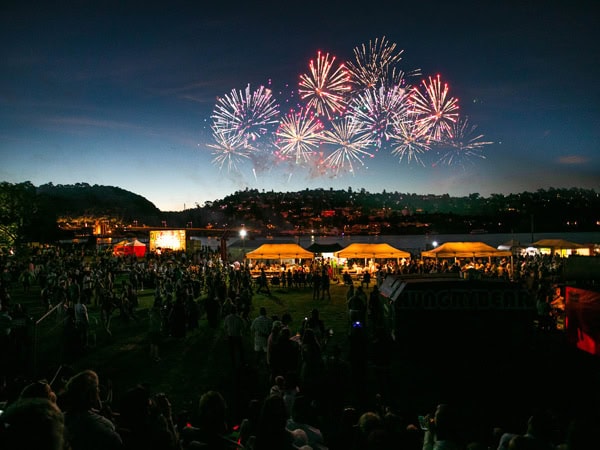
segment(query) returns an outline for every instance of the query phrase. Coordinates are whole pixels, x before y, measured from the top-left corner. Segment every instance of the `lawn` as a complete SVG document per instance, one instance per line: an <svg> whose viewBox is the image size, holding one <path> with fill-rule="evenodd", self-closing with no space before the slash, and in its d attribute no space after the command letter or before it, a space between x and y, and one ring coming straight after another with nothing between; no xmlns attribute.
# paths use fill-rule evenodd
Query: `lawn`
<svg viewBox="0 0 600 450"><path fill-rule="evenodd" d="M38 375L51 379L61 363L66 365L62 373L90 368L96 370L104 383L110 381L116 399L123 392L138 383L148 384L153 392L164 392L169 395L175 411L193 408L200 395L211 388L223 393L231 404L243 409L242 402L252 397L260 397L269 392L270 384L263 368L253 366L252 340L248 331L245 342L245 351L250 364L242 376L233 377L225 336L222 329L209 329L205 316L201 318L199 328L190 332L182 339L165 337L160 349L161 361L155 362L151 360L147 341L148 313L154 298L154 289L147 289L139 293L138 321L124 321L116 311L111 323L111 336L101 326L98 307L89 306L93 347L74 361L66 364L60 360L62 340L61 329L53 315L39 325L36 370ZM283 288L271 285L271 295L254 293L250 320L257 316L259 308L264 306L270 316L289 313L293 320L291 326L294 333L300 330L303 320L314 307L318 309L327 329L332 329L332 334L323 350L326 357L331 354L334 347L339 346L345 359L348 352L348 327L346 305L347 286L331 284L331 300L312 300L312 288ZM27 296L16 285L13 291L13 303L22 302L34 317L40 317L44 313L39 304L39 290L35 286Z"/></svg>
<svg viewBox="0 0 600 450"><path fill-rule="evenodd" d="M533 405L547 404L565 409L573 407L574 402L584 401L590 380L599 373L597 361L582 363L581 356L565 350L560 337L544 338L529 349L530 343L524 343L524 351L518 356L496 360L492 354L467 362L454 360L452 354L433 358L426 348L416 352L418 357L406 358L395 344L388 349L391 356L390 364L382 371L368 361L378 346L372 344L365 348L363 358L368 369L364 384L367 406L374 404L376 393L382 394L385 403L398 411L413 414L427 412L441 401L460 402L471 411L511 418L516 423L523 423ZM199 328L190 332L183 339L165 338L161 346L161 361L155 362L150 359L146 335L148 324L148 310L153 301L154 291L148 288L139 294L138 321L124 321L117 313L112 322L112 336L108 335L99 324L98 309L92 306L90 312L97 344L61 371L62 375L88 368L98 371L103 385L112 384L116 407L121 393L139 383L147 384L152 392L167 392L175 412L193 411L201 394L211 389L220 391L227 400L236 421L242 416L248 401L253 398L263 398L268 392L270 385L264 368L253 365L252 342L249 333L244 346L250 364L234 377L223 330L209 328L205 317L201 318ZM331 301L312 301L312 289L288 289L272 286L271 295L254 294L250 319L255 318L261 305L265 307L269 315L281 316L287 312L294 318L291 325L294 332L300 328L304 317L315 307L319 310L326 327L334 331L324 350L326 357L331 356L333 347L340 346L343 360L348 362L350 351L346 305L347 286L331 284ZM45 321L38 338L37 376L51 379L61 363L61 330L54 318ZM18 285L12 291L13 302L25 303L34 317L40 317L44 313L39 304L39 288L25 295ZM360 398L349 369L339 377L339 388L346 404L356 404ZM415 335L407 344L419 348L419 336Z"/></svg>

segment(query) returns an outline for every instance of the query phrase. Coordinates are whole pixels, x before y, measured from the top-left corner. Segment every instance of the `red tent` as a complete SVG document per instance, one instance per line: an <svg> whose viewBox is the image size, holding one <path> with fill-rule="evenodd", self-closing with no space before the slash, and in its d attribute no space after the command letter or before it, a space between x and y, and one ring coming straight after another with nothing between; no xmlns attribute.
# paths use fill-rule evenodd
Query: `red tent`
<svg viewBox="0 0 600 450"><path fill-rule="evenodd" d="M123 256L125 251L125 246L128 242L124 240L114 244L113 249L113 255L116 256Z"/></svg>
<svg viewBox="0 0 600 450"><path fill-rule="evenodd" d="M113 254L116 256L129 256L144 257L146 252L146 245L138 240L137 239L131 242L123 241L116 244L113 249Z"/></svg>
<svg viewBox="0 0 600 450"><path fill-rule="evenodd" d="M124 247L124 255L133 255L137 257L144 257L146 252L146 245L138 240L137 239L133 241L128 243Z"/></svg>

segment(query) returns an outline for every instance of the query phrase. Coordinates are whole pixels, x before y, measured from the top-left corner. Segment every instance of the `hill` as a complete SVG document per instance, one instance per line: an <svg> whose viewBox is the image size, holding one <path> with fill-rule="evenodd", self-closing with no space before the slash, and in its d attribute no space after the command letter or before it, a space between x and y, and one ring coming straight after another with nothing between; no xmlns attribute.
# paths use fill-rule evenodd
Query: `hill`
<svg viewBox="0 0 600 450"><path fill-rule="evenodd" d="M541 190L508 195L494 194L487 198L475 193L463 197L395 192L370 193L366 191L311 189L294 192L270 192L246 189L186 210L177 212L161 212L152 202L142 196L117 187L79 183L72 185L55 185L51 183L35 187L29 182L14 184L0 181L0 247L9 248L20 242L49 242L91 234L91 227L103 223L102 233L117 235L127 228L140 226L177 228L236 229L243 226L251 230L254 236L287 235L304 233L330 235L348 234L415 235L434 232L442 234L460 234L472 232L507 233L529 232L535 228L535 232L591 232L600 230L600 195L594 191L576 188Z"/></svg>
<svg viewBox="0 0 600 450"><path fill-rule="evenodd" d="M104 216L119 217L126 221L133 218L152 217L160 217L160 211L155 205L142 196L117 187L96 185L92 186L86 183L78 183L74 185L54 185L50 183L39 186L36 190L39 202L51 204L58 215L67 216Z"/></svg>

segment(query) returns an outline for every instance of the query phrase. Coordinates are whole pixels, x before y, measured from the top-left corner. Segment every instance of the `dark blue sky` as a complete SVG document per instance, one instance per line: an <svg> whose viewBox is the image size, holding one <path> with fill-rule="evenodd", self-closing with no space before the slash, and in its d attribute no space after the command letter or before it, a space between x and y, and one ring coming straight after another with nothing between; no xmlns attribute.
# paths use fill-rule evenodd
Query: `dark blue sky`
<svg viewBox="0 0 600 450"><path fill-rule="evenodd" d="M322 187L365 189L372 192L390 191L460 195L522 192L551 187L580 187L600 190L600 74L598 16L594 2L444 2L371 2L216 2L207 6L200 2L95 2L49 3L5 2L0 7L0 181L66 184L80 182L118 186L144 196L163 210L178 210L246 188L286 191ZM449 83L451 96L458 97L461 111L493 145L485 146L485 159L478 158L465 166L420 166L400 161L382 149L353 175L316 176L282 167L265 168L256 176L250 171L235 174L220 170L212 163L210 117L218 95L271 82L275 94L292 90L318 50L331 53L341 61L353 59L353 47L384 36L404 50L402 69L421 69L422 78L439 74ZM278 98L282 112L286 112L286 94Z"/></svg>

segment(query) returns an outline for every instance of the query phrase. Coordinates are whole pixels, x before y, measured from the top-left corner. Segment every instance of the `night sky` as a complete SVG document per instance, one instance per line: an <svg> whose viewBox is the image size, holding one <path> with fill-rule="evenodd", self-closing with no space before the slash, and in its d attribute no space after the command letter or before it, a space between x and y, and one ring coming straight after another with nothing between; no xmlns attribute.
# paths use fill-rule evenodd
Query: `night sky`
<svg viewBox="0 0 600 450"><path fill-rule="evenodd" d="M243 189L286 191L325 188L452 195L514 193L554 187L600 189L600 98L599 17L594 1L476 2L383 2L375 0L359 2L212 2L80 2L2 2L0 13L0 181L65 184L84 183L117 186L144 196L163 211L193 207ZM465 164L407 164L382 148L353 173L319 174L272 163L267 157L257 172L246 166L237 174L213 165L211 119L217 97L251 86L269 86L284 114L299 99L293 93L318 50L335 55L338 62L352 60L354 47L384 36L404 51L401 66L404 70L420 69L421 75L410 83L438 74L450 85L450 95L459 99L460 111L492 145L485 145L484 158L473 158Z"/></svg>

